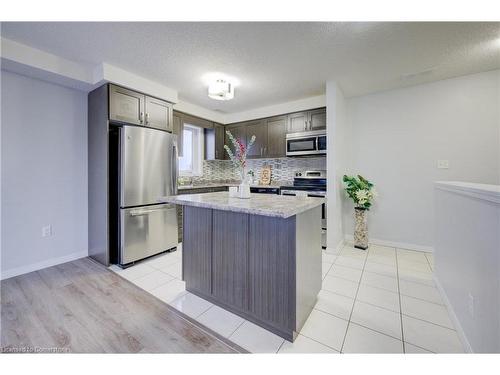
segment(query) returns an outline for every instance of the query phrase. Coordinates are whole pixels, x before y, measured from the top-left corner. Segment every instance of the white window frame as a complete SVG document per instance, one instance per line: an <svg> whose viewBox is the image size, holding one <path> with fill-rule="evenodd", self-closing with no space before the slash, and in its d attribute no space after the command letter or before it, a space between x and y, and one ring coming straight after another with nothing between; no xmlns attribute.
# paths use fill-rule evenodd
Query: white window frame
<svg viewBox="0 0 500 375"><path fill-rule="evenodd" d="M188 131L192 132L193 136L192 159L192 170L183 170L179 169L179 175L189 177L198 176L202 176L203 172L204 146L204 129L200 127L185 123L183 127L183 131ZM186 148L183 146L183 153L186 153Z"/></svg>

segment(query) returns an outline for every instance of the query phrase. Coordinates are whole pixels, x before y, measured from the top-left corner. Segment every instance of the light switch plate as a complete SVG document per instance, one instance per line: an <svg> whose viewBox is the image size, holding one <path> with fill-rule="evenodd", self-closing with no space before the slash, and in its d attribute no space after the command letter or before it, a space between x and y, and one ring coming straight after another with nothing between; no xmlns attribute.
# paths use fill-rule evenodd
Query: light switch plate
<svg viewBox="0 0 500 375"><path fill-rule="evenodd" d="M437 164L437 168L440 169L449 169L449 160L438 160Z"/></svg>

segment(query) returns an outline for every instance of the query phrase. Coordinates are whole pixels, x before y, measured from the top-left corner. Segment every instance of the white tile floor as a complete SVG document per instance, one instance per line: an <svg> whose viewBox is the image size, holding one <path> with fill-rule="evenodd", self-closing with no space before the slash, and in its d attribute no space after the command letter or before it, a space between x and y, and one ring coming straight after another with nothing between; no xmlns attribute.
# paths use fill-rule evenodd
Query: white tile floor
<svg viewBox="0 0 500 375"><path fill-rule="evenodd" d="M339 254L323 252L323 287L319 294L317 304L293 344L270 332L186 291L185 284L181 279L182 251L180 244L178 251L161 255L124 270L115 266L109 267L115 272L211 329L251 352L260 353L438 353L463 352L463 348L438 291L432 281L433 254L373 245L365 252L346 244Z"/></svg>

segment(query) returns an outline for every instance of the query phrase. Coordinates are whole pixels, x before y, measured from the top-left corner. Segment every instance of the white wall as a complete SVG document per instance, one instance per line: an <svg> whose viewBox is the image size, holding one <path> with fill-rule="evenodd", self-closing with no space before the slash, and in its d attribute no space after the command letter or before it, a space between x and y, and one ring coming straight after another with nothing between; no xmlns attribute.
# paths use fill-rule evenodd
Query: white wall
<svg viewBox="0 0 500 375"><path fill-rule="evenodd" d="M412 246L417 249L431 250L433 246L434 226L433 182L439 180L454 180L496 184L500 182L499 135L500 128L499 107L499 70L400 89L349 99L347 105L351 138L347 141L352 149L352 171L363 175L374 182L379 193L379 197L369 214L369 228L371 238L399 244ZM344 211L344 232L349 235L353 233L352 204ZM450 169L437 169L437 159L446 159L450 161Z"/></svg>
<svg viewBox="0 0 500 375"><path fill-rule="evenodd" d="M2 255L2 279L87 255L87 96L83 92L11 73L2 71L1 136L2 192ZM53 225L53 236L42 238L42 227L49 224Z"/></svg>
<svg viewBox="0 0 500 375"><path fill-rule="evenodd" d="M327 247L332 251L338 250L339 246L344 238L344 231L342 219L345 200L342 185L342 176L349 171L351 158L350 155L350 138L351 130L348 122L346 110L346 102L343 93L339 87L334 81L327 82L326 89L327 121L327 148L328 152L327 157L327 184L328 188L327 195L327 217L328 221L327 225L328 229L327 234Z"/></svg>
<svg viewBox="0 0 500 375"><path fill-rule="evenodd" d="M435 276L438 286L442 292L456 327L466 347L475 352L500 352L500 186L478 186L471 184L436 183L436 229Z"/></svg>

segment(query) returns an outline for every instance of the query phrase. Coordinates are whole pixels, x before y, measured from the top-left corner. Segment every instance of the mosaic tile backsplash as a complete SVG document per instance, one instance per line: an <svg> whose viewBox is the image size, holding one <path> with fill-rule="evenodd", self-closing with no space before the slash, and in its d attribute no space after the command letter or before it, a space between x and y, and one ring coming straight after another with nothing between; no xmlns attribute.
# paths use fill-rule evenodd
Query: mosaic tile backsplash
<svg viewBox="0 0 500 375"><path fill-rule="evenodd" d="M313 169L326 170L326 157L320 157L316 158L286 158L264 159L251 159L247 160L248 166L248 170L253 170L255 174L255 182L259 181L261 168L265 166L271 166L271 170L272 182L278 182L289 183L293 182L294 174L296 171ZM207 160L203 162L203 175L198 177L186 178L180 178L181 183L189 181L189 183L198 184L203 184L212 182L229 181L239 180L239 176L231 161L227 160Z"/></svg>

